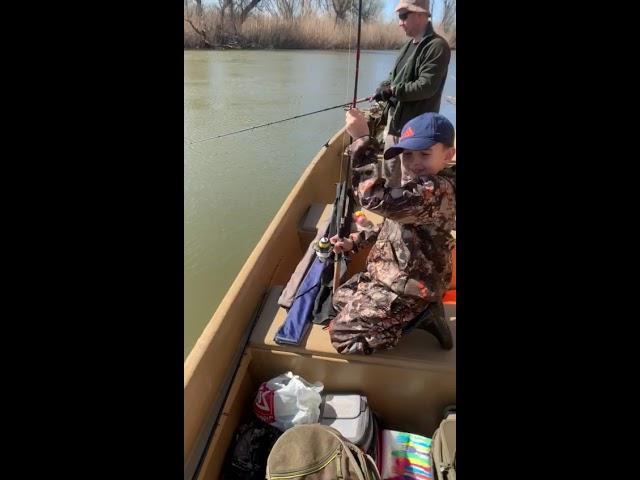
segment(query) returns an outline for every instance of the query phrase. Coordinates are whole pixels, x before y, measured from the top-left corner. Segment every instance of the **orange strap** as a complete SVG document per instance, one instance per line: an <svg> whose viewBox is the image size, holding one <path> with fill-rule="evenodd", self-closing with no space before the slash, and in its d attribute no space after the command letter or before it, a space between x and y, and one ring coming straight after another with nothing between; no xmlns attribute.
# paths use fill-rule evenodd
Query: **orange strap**
<svg viewBox="0 0 640 480"><path fill-rule="evenodd" d="M443 298L443 303L448 304L456 304L456 291L457 290L453 289L452 290L448 290L445 294Z"/></svg>

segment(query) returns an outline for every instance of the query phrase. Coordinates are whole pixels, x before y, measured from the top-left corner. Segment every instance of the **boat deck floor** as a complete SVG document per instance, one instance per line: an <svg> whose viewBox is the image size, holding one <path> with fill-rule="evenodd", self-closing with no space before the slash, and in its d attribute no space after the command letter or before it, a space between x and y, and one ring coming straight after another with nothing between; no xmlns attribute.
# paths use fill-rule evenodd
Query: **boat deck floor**
<svg viewBox="0 0 640 480"><path fill-rule="evenodd" d="M455 372L456 349L455 304L446 304L446 314L451 326L454 339L454 348L448 351L442 349L434 336L424 330L415 330L402 337L399 343L394 349L378 352L371 355L341 355L332 346L328 330L324 329L322 325L312 325L300 345L279 345L274 340L276 333L285 320L287 314L286 310L277 304L284 285L276 285L270 289L250 338L249 346L253 348L340 359L349 362L353 361L403 366L410 368ZM314 212L315 220L319 222L325 217L331 206L327 204L326 208L311 208L309 212ZM366 211L367 217L375 223L381 222L381 217ZM302 223L309 220L303 219Z"/></svg>
<svg viewBox="0 0 640 480"><path fill-rule="evenodd" d="M277 344L274 340L276 333L285 320L287 314L286 310L278 305L278 299L284 286L276 286L271 288L249 342L249 347L285 352L343 359L342 360L403 366L413 368L443 371L455 371L455 365L456 353L455 349L456 337L455 320L451 321L455 316L455 305L446 305L454 340L454 349L446 351L441 348L434 336L423 330L415 330L402 337L399 343L394 349L378 352L371 355L341 355L332 346L328 330L323 329L323 325L312 325L303 341L298 346Z"/></svg>

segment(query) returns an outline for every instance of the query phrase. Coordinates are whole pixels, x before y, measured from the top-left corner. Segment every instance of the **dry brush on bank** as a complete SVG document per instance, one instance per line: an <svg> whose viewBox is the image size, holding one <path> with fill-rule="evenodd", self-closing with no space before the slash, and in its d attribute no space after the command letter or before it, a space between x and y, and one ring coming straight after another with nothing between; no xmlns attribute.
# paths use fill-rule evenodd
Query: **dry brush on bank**
<svg viewBox="0 0 640 480"><path fill-rule="evenodd" d="M185 7L184 40L184 49L207 48L305 49L347 49L355 47L357 28L353 11L331 13L329 5L339 4L339 0L308 0L294 3L295 0L272 0L272 3L264 3L262 9L254 8L261 4L253 0L219 0L222 6L205 8ZM406 41L406 37L395 21L385 23L375 19L379 17L375 12L376 0L368 0L373 13L368 16L362 27L361 48L374 50L397 49ZM435 27L449 42L455 49L455 26L445 25ZM325 2L325 10L312 8L310 1ZM307 5L307 8L286 10L286 6ZM281 10L269 11L263 7L273 4Z"/></svg>

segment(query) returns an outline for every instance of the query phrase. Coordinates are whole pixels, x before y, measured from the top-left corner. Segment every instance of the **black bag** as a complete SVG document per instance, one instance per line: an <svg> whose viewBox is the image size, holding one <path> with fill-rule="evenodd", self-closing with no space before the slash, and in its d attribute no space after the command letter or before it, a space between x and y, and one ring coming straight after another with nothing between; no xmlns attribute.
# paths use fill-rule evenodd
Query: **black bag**
<svg viewBox="0 0 640 480"><path fill-rule="evenodd" d="M248 421L239 426L235 433L234 438L226 459L221 478L225 480L264 480L266 472L267 458L272 447L282 433L279 429L271 426L256 418L252 418Z"/></svg>

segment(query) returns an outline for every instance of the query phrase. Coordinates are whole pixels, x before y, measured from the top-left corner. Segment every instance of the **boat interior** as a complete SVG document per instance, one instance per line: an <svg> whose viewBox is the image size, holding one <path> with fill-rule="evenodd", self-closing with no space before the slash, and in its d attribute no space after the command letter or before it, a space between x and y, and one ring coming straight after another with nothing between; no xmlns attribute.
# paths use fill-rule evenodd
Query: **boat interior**
<svg viewBox="0 0 640 480"><path fill-rule="evenodd" d="M372 410L378 414L385 428L431 436L440 422L443 407L456 403L456 350L455 275L445 306L454 338L454 349L444 351L433 336L422 330L414 330L403 337L396 348L366 356L339 355L331 345L328 332L320 325L313 325L300 346L280 345L274 342L275 333L286 317L286 311L277 304L279 296L321 224L331 215L336 183L340 175L340 160L350 137L342 129L321 150L308 167L288 197L250 256L186 361L184 394L185 410L185 478L217 479L237 426L252 413L252 402L261 383L289 370L311 382L320 381L324 386L324 392L359 393L366 395ZM348 276L364 269L367 251L362 249L353 258L348 267ZM365 210L368 220L379 223L382 218Z"/></svg>

